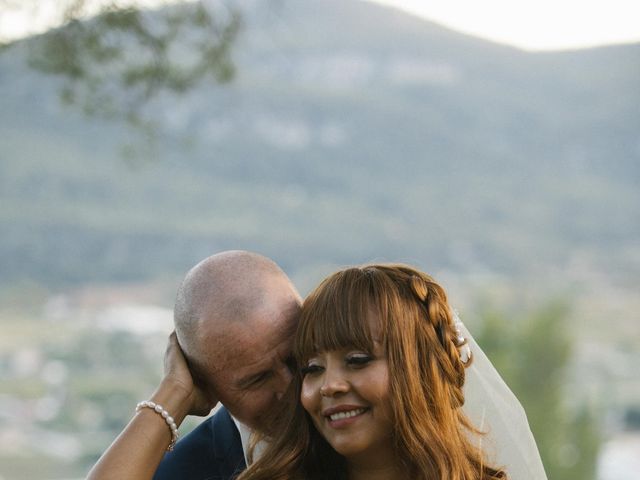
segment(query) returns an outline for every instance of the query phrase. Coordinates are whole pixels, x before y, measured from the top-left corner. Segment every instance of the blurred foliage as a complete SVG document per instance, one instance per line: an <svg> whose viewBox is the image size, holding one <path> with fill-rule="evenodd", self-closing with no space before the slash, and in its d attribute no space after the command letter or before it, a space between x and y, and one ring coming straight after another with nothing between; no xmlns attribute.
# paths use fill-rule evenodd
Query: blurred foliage
<svg viewBox="0 0 640 480"><path fill-rule="evenodd" d="M487 308L483 315L483 323L476 336L477 340L523 405L527 415L549 478L555 480L595 480L597 456L601 439L599 433L597 420L588 405L582 405L574 412L566 406L566 400L571 393L565 388L569 367L568 363L572 356L572 338L567 328L568 307L561 302L551 302L517 319L508 319L506 315Z"/></svg>
<svg viewBox="0 0 640 480"><path fill-rule="evenodd" d="M96 14L94 4L86 0L68 0L57 5L61 27L50 30L29 43L29 65L37 70L63 79L59 93L63 102L78 108L87 115L114 120L123 120L136 129L151 146L157 140L159 125L153 118L153 102L161 99L163 94L182 94L207 80L222 84L231 81L236 71L230 53L242 23L238 10L216 7L215 11L201 2L196 2L149 11L123 6L118 1L104 2ZM16 8L11 2L0 2L0 9Z"/></svg>
<svg viewBox="0 0 640 480"><path fill-rule="evenodd" d="M6 414L0 417L0 430L4 433L0 438L0 478L24 479L67 478L81 478L131 417L134 406L139 399L148 397L159 380L162 368L162 354L167 333L151 332L143 336L134 335L127 331L102 329L94 312L82 321L83 317L76 312L71 317L54 320L31 316L13 320L6 316L4 309L0 309L0 317L5 331L6 343L0 352L0 402ZM39 469L36 465L50 465L49 469Z"/></svg>

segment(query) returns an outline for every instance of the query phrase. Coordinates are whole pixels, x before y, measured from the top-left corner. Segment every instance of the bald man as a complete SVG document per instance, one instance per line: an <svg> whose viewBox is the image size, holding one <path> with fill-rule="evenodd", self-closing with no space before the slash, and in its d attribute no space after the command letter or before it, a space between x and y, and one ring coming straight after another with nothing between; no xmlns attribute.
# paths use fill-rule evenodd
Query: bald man
<svg viewBox="0 0 640 480"><path fill-rule="evenodd" d="M171 431L163 417L151 408L143 406L90 472L89 479L170 479L217 480L230 479L246 467L245 452L251 430L261 428L265 418L291 382L290 359L291 345L302 300L295 288L284 272L271 260L253 253L241 251L229 251L207 258L189 271L178 291L174 312L176 332L171 336L165 357L165 376L150 400L162 407L179 425L188 414L205 415L220 401L223 407L178 443L172 451L162 457L172 438Z"/></svg>

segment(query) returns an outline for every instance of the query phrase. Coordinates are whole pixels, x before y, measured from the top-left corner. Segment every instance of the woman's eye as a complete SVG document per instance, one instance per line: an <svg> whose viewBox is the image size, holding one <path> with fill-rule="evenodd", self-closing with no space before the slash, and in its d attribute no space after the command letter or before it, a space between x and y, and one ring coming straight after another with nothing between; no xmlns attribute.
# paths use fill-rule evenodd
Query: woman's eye
<svg viewBox="0 0 640 480"><path fill-rule="evenodd" d="M373 356L366 354L354 354L347 357L346 362L348 365L357 366L363 366L367 364L373 360Z"/></svg>
<svg viewBox="0 0 640 480"><path fill-rule="evenodd" d="M314 364L310 364L306 366L301 368L301 372L302 376L307 376L305 375L316 373L322 370L322 366Z"/></svg>

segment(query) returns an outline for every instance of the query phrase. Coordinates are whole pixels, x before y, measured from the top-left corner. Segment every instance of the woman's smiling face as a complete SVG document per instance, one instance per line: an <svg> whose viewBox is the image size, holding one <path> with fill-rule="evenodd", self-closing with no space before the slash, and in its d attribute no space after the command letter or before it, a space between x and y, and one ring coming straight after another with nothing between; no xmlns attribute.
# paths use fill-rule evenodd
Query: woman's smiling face
<svg viewBox="0 0 640 480"><path fill-rule="evenodd" d="M389 395L389 370L385 351L379 341L374 341L374 352L369 352L348 348L317 353L310 358L303 367L304 375L301 392L301 402L319 432L336 451L347 458L372 459L388 456L392 449L392 433L393 429L392 414ZM377 339L378 322L376 315L369 315L372 338Z"/></svg>

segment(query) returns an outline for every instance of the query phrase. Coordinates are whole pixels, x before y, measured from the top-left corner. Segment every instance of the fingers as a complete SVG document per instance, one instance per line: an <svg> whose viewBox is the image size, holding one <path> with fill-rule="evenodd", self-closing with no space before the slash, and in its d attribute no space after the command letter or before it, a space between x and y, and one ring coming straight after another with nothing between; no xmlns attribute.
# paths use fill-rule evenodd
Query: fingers
<svg viewBox="0 0 640 480"><path fill-rule="evenodd" d="M177 370L175 369L181 370L185 369L188 370L187 363L183 352L179 344L175 330L169 336L165 353L164 364L165 362L165 373L167 373Z"/></svg>
<svg viewBox="0 0 640 480"><path fill-rule="evenodd" d="M179 344L176 332L173 330L168 339L168 347L176 348L181 349L180 345Z"/></svg>

